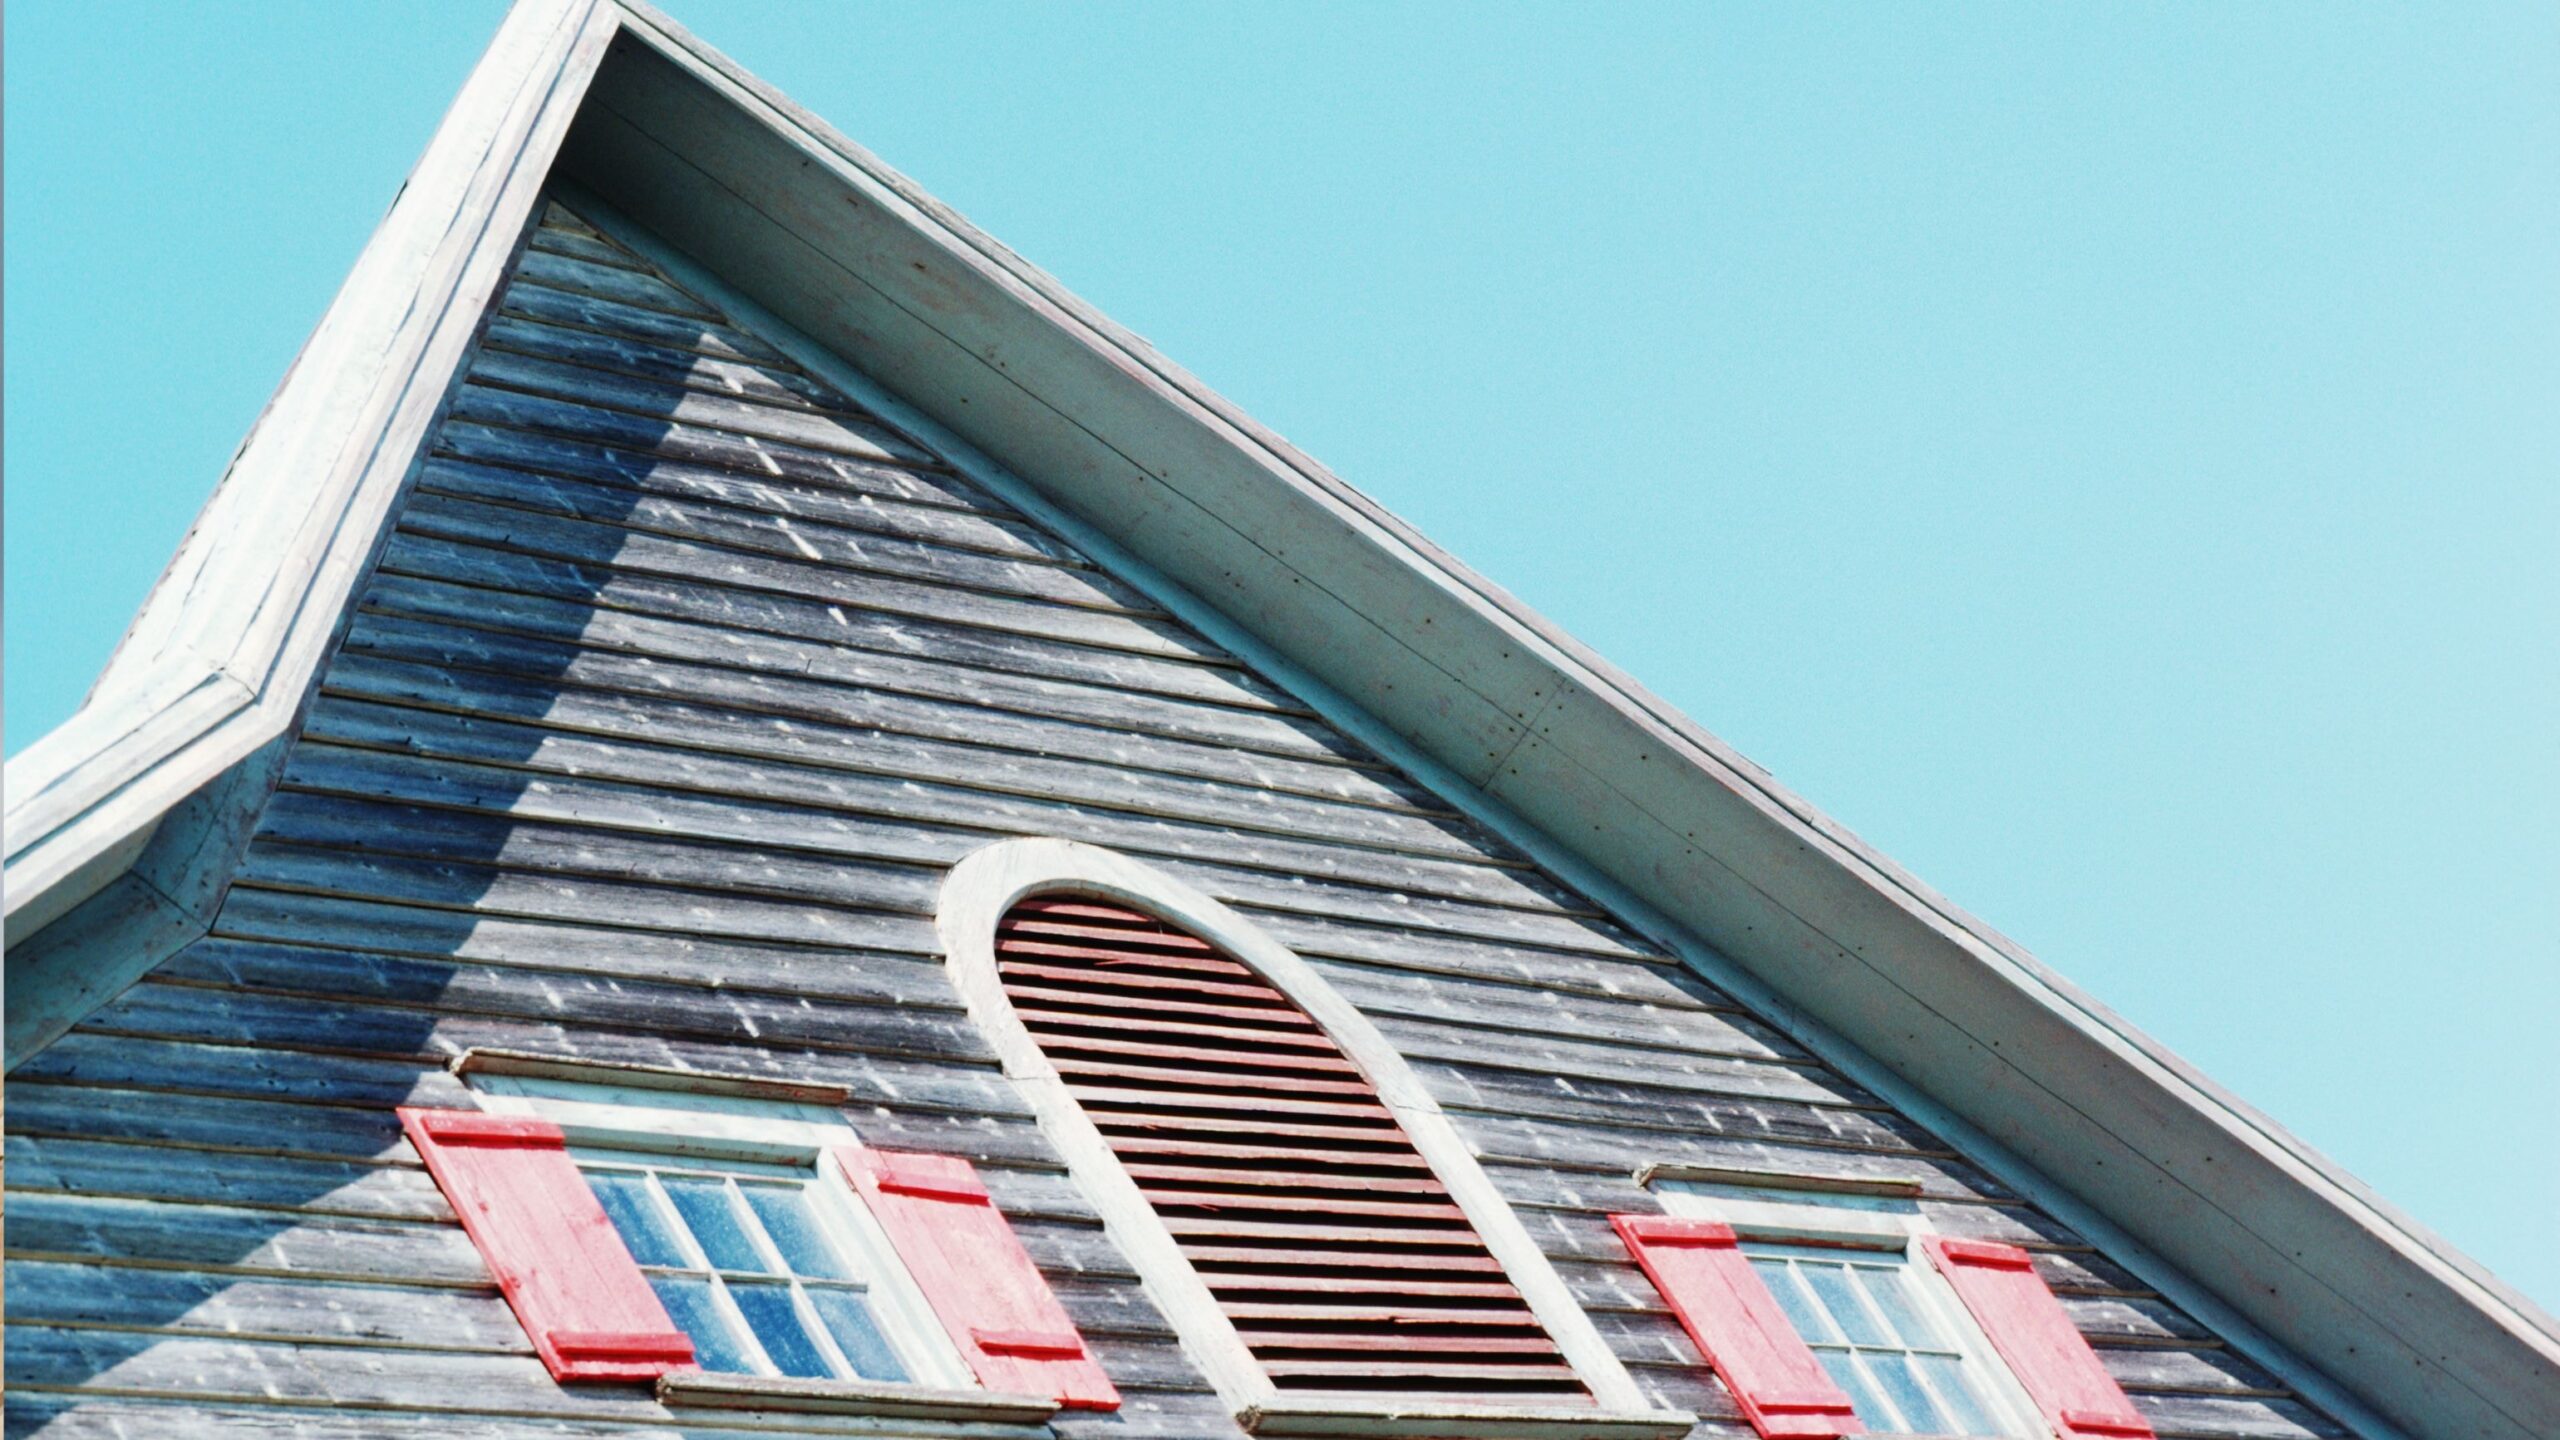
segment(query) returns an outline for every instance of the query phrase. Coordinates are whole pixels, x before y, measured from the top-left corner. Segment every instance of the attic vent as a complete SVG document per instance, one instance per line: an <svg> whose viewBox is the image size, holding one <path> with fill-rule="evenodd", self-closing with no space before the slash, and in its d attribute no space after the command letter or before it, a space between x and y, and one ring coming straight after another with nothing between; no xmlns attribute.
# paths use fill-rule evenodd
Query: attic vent
<svg viewBox="0 0 2560 1440"><path fill-rule="evenodd" d="M1134 909L1085 898L1027 898L1006 914L997 931L998 975L1015 1011L1282 1394L1345 1393L1556 1404L1588 1400L1582 1383L1371 1084L1312 1017L1256 972L1201 940Z"/></svg>

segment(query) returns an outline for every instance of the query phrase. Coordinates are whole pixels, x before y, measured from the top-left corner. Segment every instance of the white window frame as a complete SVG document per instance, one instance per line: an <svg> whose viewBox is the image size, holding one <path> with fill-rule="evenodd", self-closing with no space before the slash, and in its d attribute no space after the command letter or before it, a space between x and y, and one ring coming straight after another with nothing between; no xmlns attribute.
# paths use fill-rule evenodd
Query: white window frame
<svg viewBox="0 0 2560 1440"><path fill-rule="evenodd" d="M1258 1434L1471 1435L1482 1439L1626 1440L1686 1434L1696 1417L1650 1403L1474 1158L1472 1150L1393 1045L1304 961L1229 907L1167 875L1108 849L1054 838L997 841L966 856L946 877L938 903L938 929L953 982L1084 1193L1095 1202L1109 1233L1202 1370L1245 1428ZM1015 1012L999 977L995 948L997 924L1021 900L1036 895L1082 895L1128 905L1178 926L1253 969L1314 1018L1377 1091L1597 1403L1591 1406L1401 1404L1394 1395L1316 1402L1278 1392L1172 1236Z"/></svg>
<svg viewBox="0 0 2560 1440"><path fill-rule="evenodd" d="M2047 1433L2042 1416L1939 1270L1921 1250L1920 1240L1940 1233L1909 1194L1874 1194L1835 1188L1808 1176L1797 1189L1783 1177L1754 1177L1747 1182L1644 1172L1639 1174L1671 1216L1714 1221L1730 1226L1742 1243L1862 1252L1897 1258L1912 1297L1959 1351L1970 1373L1981 1381L1982 1398L2006 1440L2041 1440Z"/></svg>
<svg viewBox="0 0 2560 1440"><path fill-rule="evenodd" d="M868 1205L827 1155L832 1148L864 1149L858 1134L832 1108L804 1101L780 1100L546 1075L473 1072L465 1065L464 1078L488 1113L540 1119L561 1128L574 1162L628 1156L631 1164L718 1169L725 1165L804 1173L820 1203L821 1222L872 1277L866 1285L880 1329L910 1370L907 1386L958 1392L982 1388ZM776 1375L724 1375L732 1388L781 1390L810 1383ZM894 1388L896 1382L863 1380L818 1383L856 1388Z"/></svg>

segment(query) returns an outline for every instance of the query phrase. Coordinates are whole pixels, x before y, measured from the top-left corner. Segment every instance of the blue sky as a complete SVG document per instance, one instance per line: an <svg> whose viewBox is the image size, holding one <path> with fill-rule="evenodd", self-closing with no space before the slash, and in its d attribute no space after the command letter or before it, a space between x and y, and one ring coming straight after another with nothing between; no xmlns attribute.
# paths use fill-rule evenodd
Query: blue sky
<svg viewBox="0 0 2560 1440"><path fill-rule="evenodd" d="M1453 7L874 7L674 0L677 15L1055 274L2542 1302L2560 1309L2560 1042L2560 48L2560 9L2257 5L1619 8ZM9 6L6 35L6 735L13 754L69 712L370 232L501 13L499 4L29 4Z"/></svg>

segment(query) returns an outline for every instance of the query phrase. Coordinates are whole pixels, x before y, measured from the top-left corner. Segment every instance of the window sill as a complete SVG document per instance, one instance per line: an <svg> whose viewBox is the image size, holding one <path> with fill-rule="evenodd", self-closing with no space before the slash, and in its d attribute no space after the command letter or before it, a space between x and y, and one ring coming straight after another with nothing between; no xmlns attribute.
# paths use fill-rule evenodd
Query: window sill
<svg viewBox="0 0 2560 1440"><path fill-rule="evenodd" d="M1684 1435L1698 1423L1696 1415L1674 1410L1627 1411L1565 1406L1400 1405L1391 1402L1368 1404L1346 1400L1267 1400L1249 1406L1237 1415L1241 1427L1256 1436L1396 1437L1465 1435L1474 1440L1663 1440Z"/></svg>
<svg viewBox="0 0 2560 1440"><path fill-rule="evenodd" d="M663 1374L657 1382L657 1397L664 1405L738 1409L775 1410L898 1418L1032 1424L1046 1423L1060 1407L1055 1400L1015 1394L884 1382L815 1380L685 1371Z"/></svg>

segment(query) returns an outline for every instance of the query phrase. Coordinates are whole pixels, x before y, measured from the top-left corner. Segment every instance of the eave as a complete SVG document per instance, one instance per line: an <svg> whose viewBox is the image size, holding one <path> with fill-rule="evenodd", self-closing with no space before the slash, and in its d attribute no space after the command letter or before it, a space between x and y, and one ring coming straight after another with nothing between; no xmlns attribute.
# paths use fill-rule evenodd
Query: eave
<svg viewBox="0 0 2560 1440"><path fill-rule="evenodd" d="M10 1027L11 1064L210 921L230 855L264 791L260 761L289 736L484 304L548 175L575 180L994 460L1179 604L1288 672L1325 707L1723 982L1745 989L1806 1042L1959 1140L2331 1407L2427 1436L2529 1437L2560 1432L2560 1326L2369 1190L1776 783L1772 778L846 139L648 8L605 0L528 0L517 7L81 714L8 767L10 973L61 999Z"/></svg>

